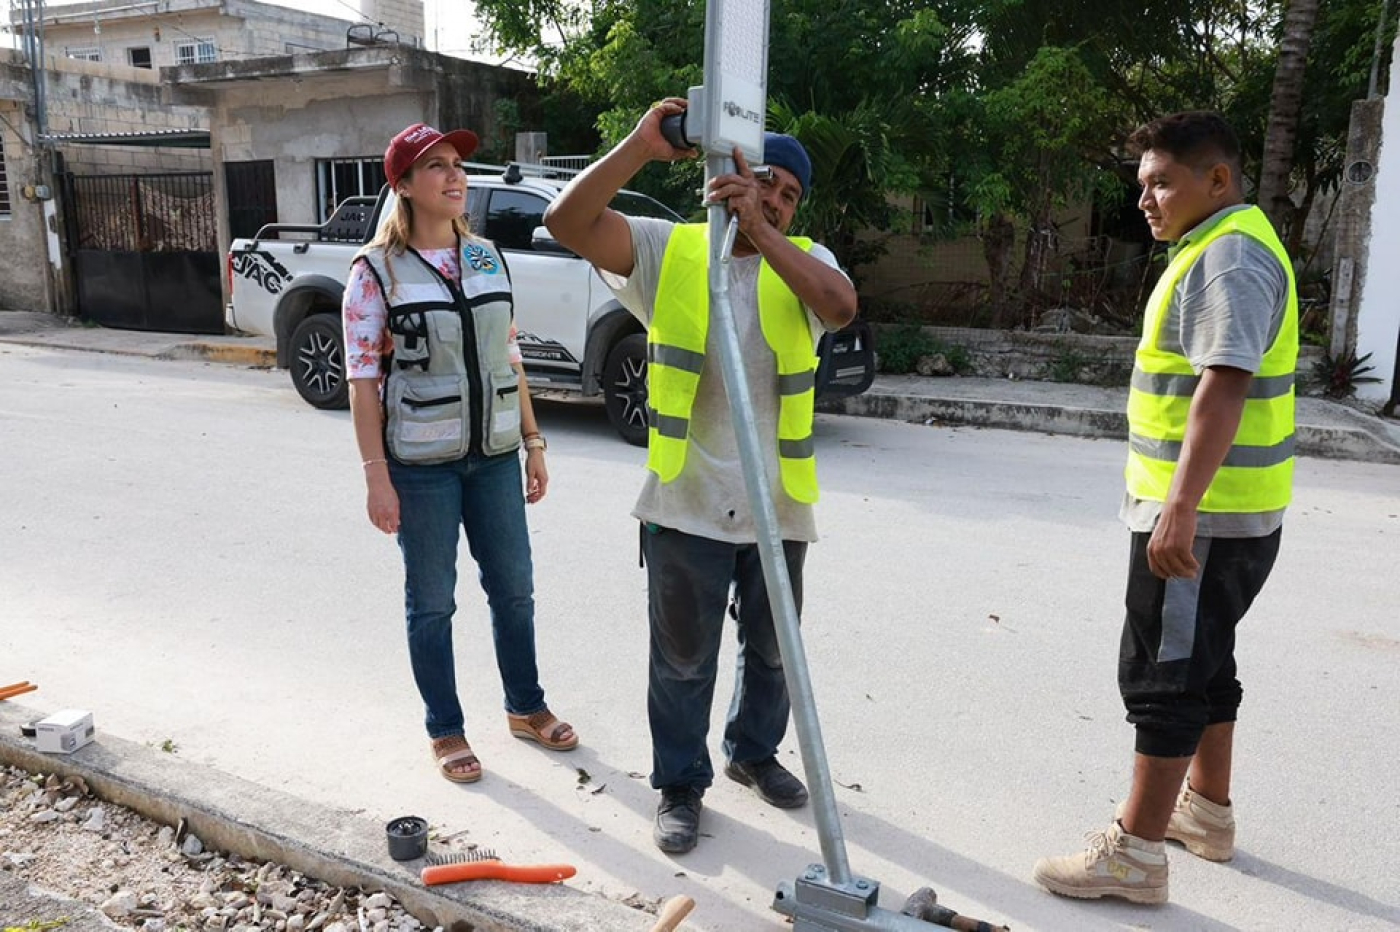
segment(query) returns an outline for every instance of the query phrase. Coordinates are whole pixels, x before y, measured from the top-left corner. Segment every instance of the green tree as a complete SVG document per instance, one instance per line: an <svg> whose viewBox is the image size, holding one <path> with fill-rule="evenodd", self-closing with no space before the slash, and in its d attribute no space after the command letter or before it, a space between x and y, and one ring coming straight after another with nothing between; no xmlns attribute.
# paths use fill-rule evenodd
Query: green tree
<svg viewBox="0 0 1400 932"><path fill-rule="evenodd" d="M1221 110L1242 134L1250 191L1259 186L1272 97L1289 3L1285 0L1220 3L1216 0L1091 0L1068 4L1043 0L771 0L769 61L770 127L797 135L813 154L815 183L799 214L800 228L830 245L855 273L883 252L885 241L908 217L893 205L912 192L951 190L972 213L990 273L990 300L1000 324L1020 323L1039 298L1056 211L1108 194L1111 205L1123 202L1133 174L1122 158L1121 140L1139 124L1169 111L1203 108ZM608 148L623 137L650 102L702 82L704 0L478 0L477 7L502 47L539 62L550 139L579 148ZM1286 228L1291 253L1301 254L1306 217L1339 181L1351 101L1364 96L1382 3L1378 0L1293 0L1318 6L1302 76L1302 103L1285 191L1301 192ZM633 183L684 211L696 210L700 165L652 166ZM1392 22L1381 46L1389 57Z"/></svg>
<svg viewBox="0 0 1400 932"><path fill-rule="evenodd" d="M966 25L961 31L946 24L939 11L954 4L913 0L775 0L770 8L769 128L790 133L804 142L814 158L814 184L798 215L798 227L828 245L853 272L879 255L900 214L890 199L930 184L948 157L939 128L938 94L961 83L968 66ZM704 3L700 0L595 1L586 20L569 21L555 0L536 0L520 5L502 0L481 0L477 8L503 46L535 56L547 80L598 106L597 126L603 149L621 140L652 101L702 83ZM695 208L701 167L693 164L650 167L634 184L686 212ZM571 21L576 32L561 45L551 33Z"/></svg>
<svg viewBox="0 0 1400 932"><path fill-rule="evenodd" d="M958 160L972 204L983 219L980 235L990 274L989 293L993 327L1021 324L1036 309L1052 242L1056 239L1055 214L1064 208L1091 200L1102 191L1118 187L1118 178L1101 164L1109 158L1107 144L1113 138L1116 108L1105 88L1092 75L1077 49L1041 47L1021 73L997 88L960 96L957 105L962 113L961 138L968 141L968 156ZM1013 279L1011 255L1017 231L1021 233L1024 249L1019 275Z"/></svg>

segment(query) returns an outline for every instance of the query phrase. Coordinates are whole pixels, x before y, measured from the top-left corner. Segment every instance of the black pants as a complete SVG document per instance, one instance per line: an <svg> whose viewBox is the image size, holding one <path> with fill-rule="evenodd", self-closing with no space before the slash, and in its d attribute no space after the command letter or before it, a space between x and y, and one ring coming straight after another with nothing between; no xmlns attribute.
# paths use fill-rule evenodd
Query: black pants
<svg viewBox="0 0 1400 932"><path fill-rule="evenodd" d="M1192 756L1207 725L1235 721L1242 696L1234 655L1235 630L1266 581L1277 557L1282 530L1259 538L1197 538L1192 549L1200 566L1196 579L1160 579L1151 573L1146 555L1151 533L1133 533L1126 599L1127 612L1120 647L1118 681L1128 721L1136 726L1136 752L1159 757Z"/></svg>
<svg viewBox="0 0 1400 932"><path fill-rule="evenodd" d="M726 611L732 593L739 645L734 691L724 731L724 753L729 760L743 763L773 757L786 732L790 708L782 659L757 545L726 543L653 525L643 525L643 549L648 576L650 629L648 712L653 748L652 787L685 786L703 790L711 784L714 771L706 744ZM801 611L803 567L808 544L784 540L783 545L796 608Z"/></svg>

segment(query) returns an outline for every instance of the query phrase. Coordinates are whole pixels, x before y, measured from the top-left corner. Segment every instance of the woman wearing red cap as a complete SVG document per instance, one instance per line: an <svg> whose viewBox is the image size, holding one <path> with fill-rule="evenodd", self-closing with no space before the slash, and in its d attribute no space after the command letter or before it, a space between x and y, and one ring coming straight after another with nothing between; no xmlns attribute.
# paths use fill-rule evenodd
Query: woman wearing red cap
<svg viewBox="0 0 1400 932"><path fill-rule="evenodd" d="M477 136L466 129L445 134L417 123L396 135L385 152L385 172L397 198L391 215L353 263L343 307L352 418L366 477L368 518L382 532L396 534L404 561L408 643L413 674L426 708L426 726L440 773L453 782L475 782L483 772L464 735L464 716L457 696L451 628L455 605L459 529L464 529L490 607L496 656L511 733L554 750L570 750L579 744L575 732L550 712L538 680L535 654L532 566L524 504L541 500L547 491L546 444L536 425L514 332L511 286L505 263L493 244L470 234L465 218L467 180L461 163L477 148ZM519 449L526 449L523 478Z"/></svg>

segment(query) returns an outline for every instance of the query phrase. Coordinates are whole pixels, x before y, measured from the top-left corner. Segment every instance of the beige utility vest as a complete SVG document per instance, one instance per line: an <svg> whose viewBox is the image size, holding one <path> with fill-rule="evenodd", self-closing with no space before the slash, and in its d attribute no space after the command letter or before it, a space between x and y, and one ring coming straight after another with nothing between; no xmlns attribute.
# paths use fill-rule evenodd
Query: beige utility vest
<svg viewBox="0 0 1400 932"><path fill-rule="evenodd" d="M366 247L355 258L367 262L383 291L388 311L387 325L394 347L386 377L384 397L386 447L399 462L424 465L449 462L475 452L493 456L517 449L521 441L519 379L511 364L508 347L513 314L512 288L504 263L489 244L475 240L459 241L461 284L448 280L412 249L391 257L380 247Z"/></svg>

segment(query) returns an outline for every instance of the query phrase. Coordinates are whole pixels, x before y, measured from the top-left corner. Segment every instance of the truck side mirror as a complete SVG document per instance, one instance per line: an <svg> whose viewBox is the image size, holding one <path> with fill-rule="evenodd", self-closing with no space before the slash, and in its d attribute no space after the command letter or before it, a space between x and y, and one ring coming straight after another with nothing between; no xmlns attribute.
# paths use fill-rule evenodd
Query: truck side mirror
<svg viewBox="0 0 1400 932"><path fill-rule="evenodd" d="M534 227L531 238L531 247L534 252L570 257L576 256L574 252L562 245L553 237L545 226Z"/></svg>

